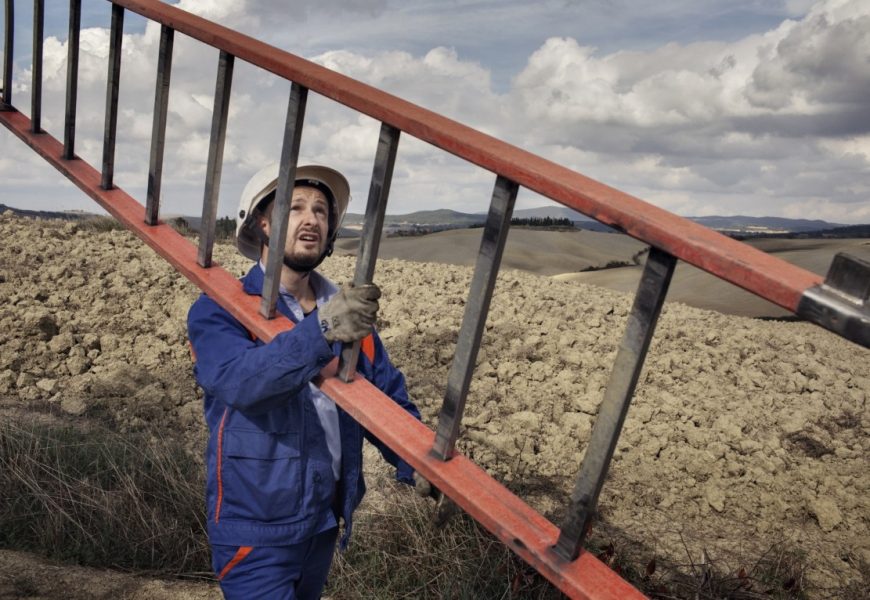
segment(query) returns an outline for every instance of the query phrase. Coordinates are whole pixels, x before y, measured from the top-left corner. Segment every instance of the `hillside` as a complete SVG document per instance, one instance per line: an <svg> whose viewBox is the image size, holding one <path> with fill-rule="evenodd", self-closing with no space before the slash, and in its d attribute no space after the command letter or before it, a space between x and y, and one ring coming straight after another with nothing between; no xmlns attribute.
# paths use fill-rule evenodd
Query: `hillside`
<svg viewBox="0 0 870 600"><path fill-rule="evenodd" d="M633 548L641 567L652 556L684 565L708 555L735 572L772 547L786 547L807 557L803 591L811 597L838 597L861 588L870 560L870 474L867 468L870 435L870 352L813 326L734 317L672 303L666 306L600 501L603 529L621 547ZM69 425L99 418L122 432L158 427L163 434L185 440L194 455L202 455L203 431L199 390L195 387L185 333L186 310L198 292L145 246L125 231L95 231L74 223L31 220L0 215L1 253L0 408L4 414L55 415ZM585 449L631 301L629 295L510 270L500 274L463 425L459 449L557 521ZM430 427L436 423L471 275L470 267L390 259L379 262L375 278L384 291L378 325L393 362L405 372L410 392ZM338 255L324 262L325 273L340 283L350 280L354 259ZM214 257L236 275L246 271L248 262L227 245L220 245ZM382 462L369 460L370 502L377 502ZM352 544L373 543L354 537Z"/></svg>
<svg viewBox="0 0 870 600"><path fill-rule="evenodd" d="M503 268L521 270L536 274L551 275L593 268L601 268L614 261L634 264L633 257L642 251L646 246L627 236L588 231L565 232L537 231L530 229L514 228L509 233L502 261ZM458 229L430 234L424 236L385 238L381 241L380 257L423 262L430 262L466 266L474 266L483 230L477 229ZM340 253L355 254L359 245L359 239L339 239L335 247Z"/></svg>

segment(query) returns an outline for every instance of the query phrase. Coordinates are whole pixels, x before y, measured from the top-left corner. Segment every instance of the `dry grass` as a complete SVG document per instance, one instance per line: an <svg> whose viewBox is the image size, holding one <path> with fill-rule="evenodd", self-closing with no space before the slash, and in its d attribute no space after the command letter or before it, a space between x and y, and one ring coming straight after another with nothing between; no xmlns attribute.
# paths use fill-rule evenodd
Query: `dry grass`
<svg viewBox="0 0 870 600"><path fill-rule="evenodd" d="M469 517L460 513L441 525L436 524L437 510L432 501L419 498L406 486L387 482L383 501L367 504L356 513L352 543L347 552L336 556L325 594L334 599L477 599L524 598L541 600L564 598L561 593Z"/></svg>
<svg viewBox="0 0 870 600"><path fill-rule="evenodd" d="M124 436L105 430L16 423L8 420L0 425L0 547L31 551L47 557L88 566L118 568L161 575L212 578L204 526L202 469L175 441L146 434ZM356 514L354 535L348 552L337 554L326 592L332 599L448 598L452 599L497 598L557 599L565 596L464 513L436 525L437 508L431 501L419 498L405 486L388 482L381 501L366 503ZM806 559L783 543L774 544L763 556L729 565L704 553L698 558L688 554L684 564L643 556L636 543L614 542L604 533L593 536L590 551L652 598L713 600L802 599L809 597L804 578ZM857 584L853 598L860 598L864 588Z"/></svg>
<svg viewBox="0 0 870 600"><path fill-rule="evenodd" d="M137 435L120 435L108 431L92 429L86 432L69 427L4 422L0 427L0 547L31 551L52 558L88 566L105 566L174 575L203 573L209 570L208 548L205 540L201 469L179 445L170 440Z"/></svg>

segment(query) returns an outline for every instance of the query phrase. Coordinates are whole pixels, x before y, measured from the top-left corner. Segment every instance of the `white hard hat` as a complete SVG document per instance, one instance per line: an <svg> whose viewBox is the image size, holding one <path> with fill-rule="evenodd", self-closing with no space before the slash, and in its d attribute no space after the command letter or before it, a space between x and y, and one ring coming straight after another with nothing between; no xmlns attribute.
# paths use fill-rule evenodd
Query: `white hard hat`
<svg viewBox="0 0 870 600"><path fill-rule="evenodd" d="M260 170L248 181L241 195L236 226L236 243L241 254L253 260L260 260L261 240L253 225L252 215L259 204L277 188L280 165L273 163ZM338 230L347 210L350 198L349 184L343 175L337 171L328 167L317 165L297 166L294 187L308 185L321 189L330 201L330 238L328 248L337 235Z"/></svg>

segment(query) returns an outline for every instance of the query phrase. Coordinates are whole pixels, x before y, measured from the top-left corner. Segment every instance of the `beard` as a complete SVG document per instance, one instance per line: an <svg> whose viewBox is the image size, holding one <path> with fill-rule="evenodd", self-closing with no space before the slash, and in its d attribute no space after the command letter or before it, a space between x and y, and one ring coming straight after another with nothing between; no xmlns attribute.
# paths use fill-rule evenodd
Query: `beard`
<svg viewBox="0 0 870 600"><path fill-rule="evenodd" d="M301 270L296 267L307 269L311 269L319 264L322 252L319 249L318 251L308 252L287 252L284 256L284 263L296 270Z"/></svg>

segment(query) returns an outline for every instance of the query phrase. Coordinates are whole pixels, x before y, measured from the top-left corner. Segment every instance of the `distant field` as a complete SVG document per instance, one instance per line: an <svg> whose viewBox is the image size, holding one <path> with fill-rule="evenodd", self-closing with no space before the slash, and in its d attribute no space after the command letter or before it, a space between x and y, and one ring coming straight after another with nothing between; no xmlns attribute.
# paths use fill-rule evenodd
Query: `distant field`
<svg viewBox="0 0 870 600"><path fill-rule="evenodd" d="M587 231L558 232L515 228L510 231L501 267L550 276L568 272L575 272L590 268L600 268L612 261L632 262L632 256L645 249L645 245L625 235ZM450 230L422 236L384 238L381 243L379 257L470 266L475 264L483 228ZM359 244L359 239L346 239L337 241L337 251L344 254L355 254Z"/></svg>
<svg viewBox="0 0 870 600"><path fill-rule="evenodd" d="M610 262L634 263L633 257L646 246L624 235L585 231L559 232L513 229L509 236L502 264L504 268L510 268L553 277L558 280L584 283L619 291L634 292L642 270L640 266L602 269ZM791 313L685 263L679 263L668 296L668 300L729 314L754 317L784 317ZM414 261L435 262L468 266L475 264L482 229L454 230L416 237L382 239L380 256ZM746 243L801 267L824 276L836 252L846 252L870 261L870 239L756 239ZM356 253L359 241L355 238L337 242L339 253ZM580 272L587 268L601 269L595 271Z"/></svg>
<svg viewBox="0 0 870 600"><path fill-rule="evenodd" d="M784 317L791 313L733 285L727 283L685 263L679 263L667 299L698 307L715 310L723 313L754 317ZM747 243L791 263L823 276L827 273L832 260L838 252L846 252L870 261L870 239L757 239ZM564 273L554 278L564 281L572 281L604 287L619 291L632 291L636 289L641 271L639 266L584 273Z"/></svg>

